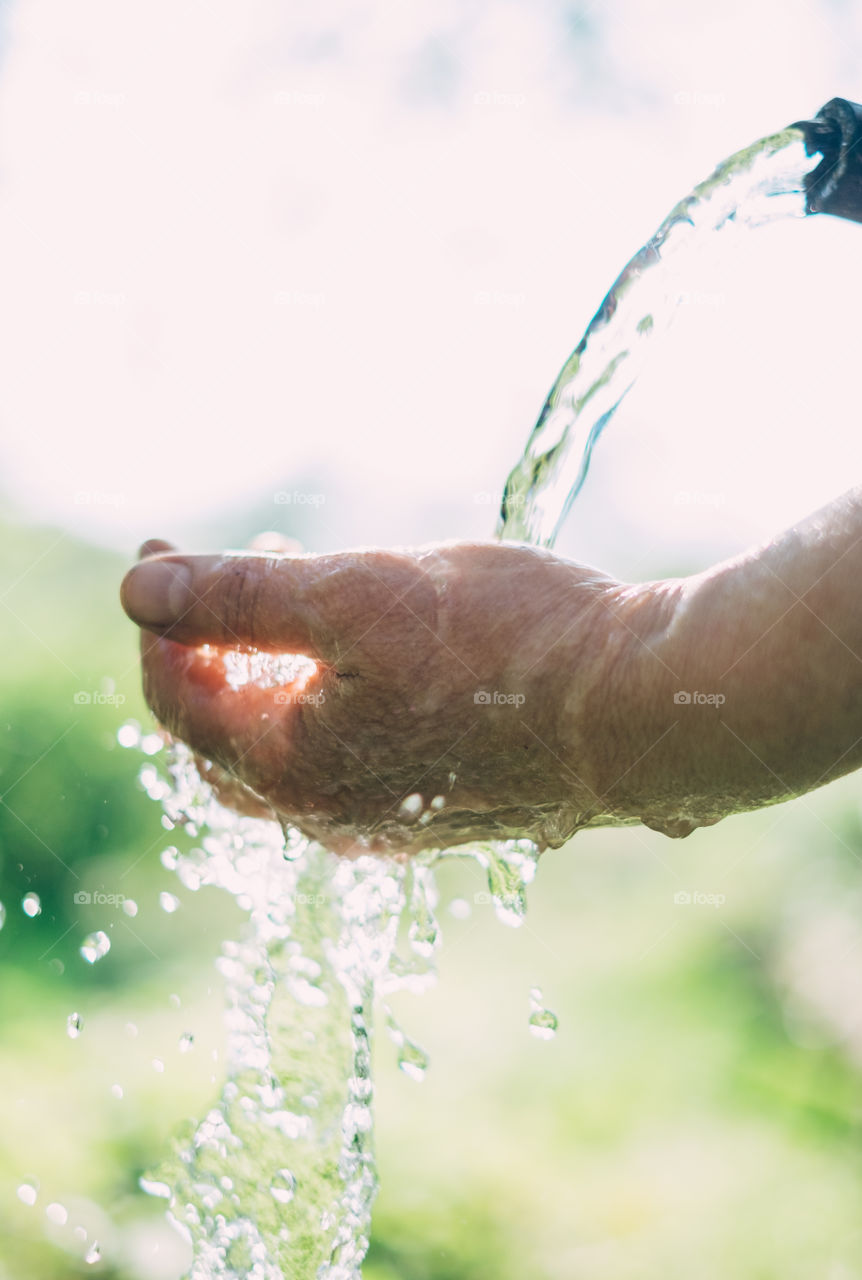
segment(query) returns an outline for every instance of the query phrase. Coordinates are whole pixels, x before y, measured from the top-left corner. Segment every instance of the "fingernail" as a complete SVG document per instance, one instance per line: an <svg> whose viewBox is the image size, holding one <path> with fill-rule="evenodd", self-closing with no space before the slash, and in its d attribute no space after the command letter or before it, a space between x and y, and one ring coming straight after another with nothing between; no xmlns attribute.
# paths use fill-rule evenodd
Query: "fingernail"
<svg viewBox="0 0 862 1280"><path fill-rule="evenodd" d="M149 560L140 563L129 573L124 584L123 599L126 610L137 623L147 626L167 626L177 621L188 609L191 596L191 567L181 561Z"/></svg>
<svg viewBox="0 0 862 1280"><path fill-rule="evenodd" d="M162 539L155 538L146 540L141 546L138 551L138 559L141 560L163 553L176 551L177 547L173 544Z"/></svg>

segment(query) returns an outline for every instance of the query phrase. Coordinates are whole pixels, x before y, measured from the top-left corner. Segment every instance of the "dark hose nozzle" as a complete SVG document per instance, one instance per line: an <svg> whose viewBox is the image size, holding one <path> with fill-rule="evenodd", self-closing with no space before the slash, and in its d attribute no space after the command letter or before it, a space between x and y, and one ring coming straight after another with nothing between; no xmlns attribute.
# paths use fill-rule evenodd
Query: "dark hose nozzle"
<svg viewBox="0 0 862 1280"><path fill-rule="evenodd" d="M797 122L790 127L800 129L804 134L806 154L822 153L822 161L805 179L808 213L827 213L850 220L862 222L862 106L840 98L834 98L821 108L814 120Z"/></svg>

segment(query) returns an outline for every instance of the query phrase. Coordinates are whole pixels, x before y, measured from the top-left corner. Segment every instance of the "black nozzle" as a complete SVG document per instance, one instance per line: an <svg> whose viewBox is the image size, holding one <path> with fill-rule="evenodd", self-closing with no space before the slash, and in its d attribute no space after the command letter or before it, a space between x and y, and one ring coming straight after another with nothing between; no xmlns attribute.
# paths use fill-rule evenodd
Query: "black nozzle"
<svg viewBox="0 0 862 1280"><path fill-rule="evenodd" d="M821 162L805 179L808 213L827 213L850 220L862 222L862 106L836 97L823 106L812 121L800 121L789 127L800 129L804 134L806 154L813 155L819 152L822 156Z"/></svg>

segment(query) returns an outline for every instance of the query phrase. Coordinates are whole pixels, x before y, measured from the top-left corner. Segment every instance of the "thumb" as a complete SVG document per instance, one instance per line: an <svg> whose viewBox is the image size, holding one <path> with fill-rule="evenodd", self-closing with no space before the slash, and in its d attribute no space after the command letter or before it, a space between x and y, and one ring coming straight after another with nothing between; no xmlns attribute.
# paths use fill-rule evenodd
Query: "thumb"
<svg viewBox="0 0 862 1280"><path fill-rule="evenodd" d="M323 658L320 621L310 599L310 588L320 575L319 557L288 557L271 553L228 553L217 555L183 555L172 552L148 556L128 572L121 586L121 601L128 616L141 627L186 645L240 645Z"/></svg>

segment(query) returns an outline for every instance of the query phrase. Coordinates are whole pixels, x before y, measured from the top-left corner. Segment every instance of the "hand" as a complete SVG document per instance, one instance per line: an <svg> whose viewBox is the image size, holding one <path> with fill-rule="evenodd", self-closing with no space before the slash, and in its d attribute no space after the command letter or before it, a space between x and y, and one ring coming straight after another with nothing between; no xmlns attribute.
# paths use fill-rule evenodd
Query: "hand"
<svg viewBox="0 0 862 1280"><path fill-rule="evenodd" d="M480 839L524 837L555 847L609 809L606 795L621 768L620 741L635 734L625 719L626 689L639 644L625 616L644 605L644 593L539 548L493 543L454 543L401 551L375 550L323 555L286 555L280 552L182 555L165 542L149 542L142 549L143 560L124 580L121 599L129 616L141 626L145 697L163 727L193 748L225 802L248 812L289 822L336 852L408 852ZM278 687L230 686L225 664L228 651L302 654L316 663L310 674Z"/></svg>

